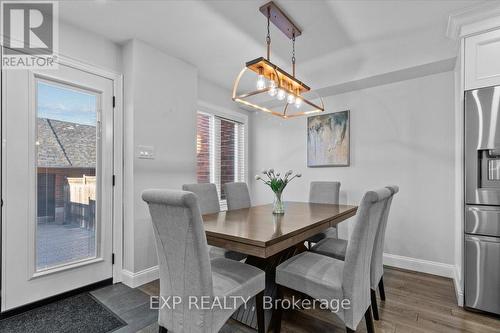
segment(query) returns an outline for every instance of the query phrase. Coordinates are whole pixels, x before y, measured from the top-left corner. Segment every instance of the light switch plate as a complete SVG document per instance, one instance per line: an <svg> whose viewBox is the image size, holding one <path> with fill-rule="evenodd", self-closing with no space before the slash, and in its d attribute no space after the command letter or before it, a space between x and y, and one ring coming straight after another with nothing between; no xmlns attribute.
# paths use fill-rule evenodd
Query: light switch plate
<svg viewBox="0 0 500 333"><path fill-rule="evenodd" d="M155 151L153 146L150 146L138 145L136 150L137 158L142 159L155 159Z"/></svg>

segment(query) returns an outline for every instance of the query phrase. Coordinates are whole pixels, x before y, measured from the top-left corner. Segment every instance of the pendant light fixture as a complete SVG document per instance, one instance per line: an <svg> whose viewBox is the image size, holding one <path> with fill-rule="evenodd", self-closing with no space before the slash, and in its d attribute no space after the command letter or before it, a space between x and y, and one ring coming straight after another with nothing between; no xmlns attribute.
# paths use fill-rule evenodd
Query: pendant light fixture
<svg viewBox="0 0 500 333"><path fill-rule="evenodd" d="M267 58L261 57L248 62L238 75L233 87L232 99L236 102L251 108L285 118L290 118L324 111L324 105L321 97L311 91L308 86L296 78L295 73L296 64L295 51L295 39L303 33L276 4L272 1L260 7L260 11L267 17L267 34L266 38ZM271 49L270 24L271 22L283 32L292 42L292 75L270 61Z"/></svg>

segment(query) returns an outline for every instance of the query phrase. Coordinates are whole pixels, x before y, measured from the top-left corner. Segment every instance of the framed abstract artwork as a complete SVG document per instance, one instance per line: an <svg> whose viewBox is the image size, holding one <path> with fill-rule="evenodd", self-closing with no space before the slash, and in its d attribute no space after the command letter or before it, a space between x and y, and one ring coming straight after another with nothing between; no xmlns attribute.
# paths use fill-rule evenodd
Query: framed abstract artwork
<svg viewBox="0 0 500 333"><path fill-rule="evenodd" d="M307 122L307 163L308 167L346 166L350 166L350 113L348 110L339 112L308 117Z"/></svg>

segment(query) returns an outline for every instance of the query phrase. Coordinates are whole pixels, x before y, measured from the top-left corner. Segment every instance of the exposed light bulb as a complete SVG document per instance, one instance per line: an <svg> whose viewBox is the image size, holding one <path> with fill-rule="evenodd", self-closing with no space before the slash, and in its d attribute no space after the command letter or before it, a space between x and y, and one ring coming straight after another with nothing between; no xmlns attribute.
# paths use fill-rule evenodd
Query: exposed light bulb
<svg viewBox="0 0 500 333"><path fill-rule="evenodd" d="M256 85L257 89L260 90L265 88L265 80L263 75L259 75L257 80Z"/></svg>
<svg viewBox="0 0 500 333"><path fill-rule="evenodd" d="M284 90L280 88L281 89L278 89L277 95L277 99L280 100L280 101L285 99L286 95L286 94Z"/></svg>
<svg viewBox="0 0 500 333"><path fill-rule="evenodd" d="M293 104L295 101L295 96L291 93L289 93L287 97L287 103L289 104Z"/></svg>
<svg viewBox="0 0 500 333"><path fill-rule="evenodd" d="M272 97L276 96L277 92L276 84L274 80L270 81L270 88L268 92L268 94Z"/></svg>
<svg viewBox="0 0 500 333"><path fill-rule="evenodd" d="M301 107L302 103L302 98L298 97L295 100L295 106L297 109Z"/></svg>

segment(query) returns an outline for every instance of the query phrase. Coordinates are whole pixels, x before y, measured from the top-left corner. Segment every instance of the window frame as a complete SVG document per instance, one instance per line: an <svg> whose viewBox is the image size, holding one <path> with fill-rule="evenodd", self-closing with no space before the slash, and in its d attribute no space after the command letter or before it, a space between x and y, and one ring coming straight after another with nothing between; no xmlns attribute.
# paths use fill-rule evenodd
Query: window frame
<svg viewBox="0 0 500 333"><path fill-rule="evenodd" d="M205 102L199 102L197 106L197 110L196 114L204 114L209 116L222 118L242 124L244 132L243 139L243 147L244 151L243 158L243 166L244 170L243 175L244 179L238 181L248 182L249 177L248 176L249 172L248 165L248 134L249 130L248 121L248 116L229 109L225 109ZM215 133L214 128L211 128L210 149L210 183L215 183L215 141ZM221 210L227 210L227 204L225 199L220 199L220 192L218 192L219 200L221 206ZM238 172L236 168L238 161L235 161L235 172ZM211 121L210 126L213 126L213 121ZM198 127L196 127L196 133L198 133ZM197 143L197 138L195 141L195 146ZM216 184L218 191L220 190ZM197 176L195 181L198 181Z"/></svg>

